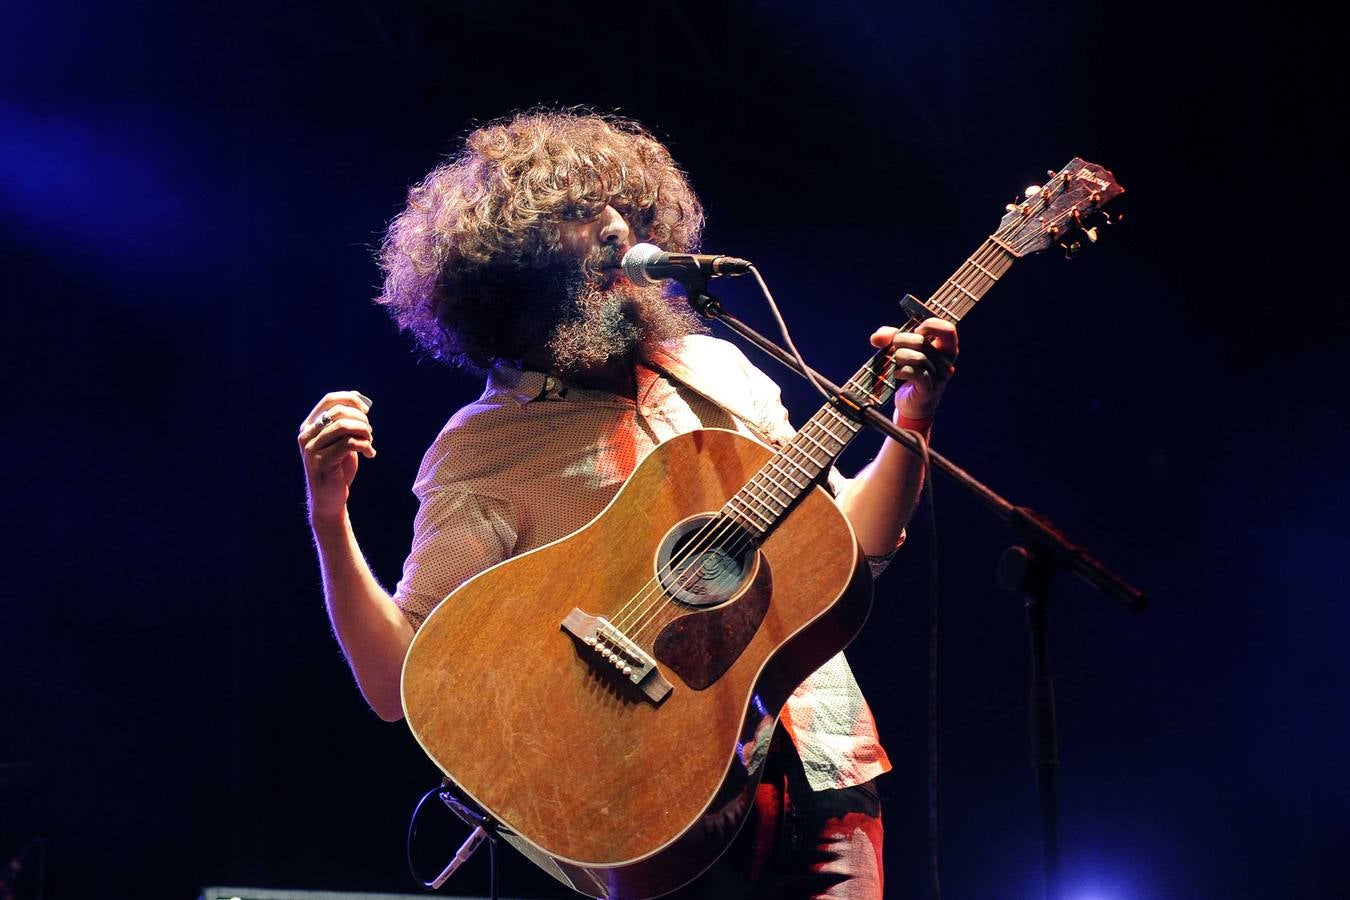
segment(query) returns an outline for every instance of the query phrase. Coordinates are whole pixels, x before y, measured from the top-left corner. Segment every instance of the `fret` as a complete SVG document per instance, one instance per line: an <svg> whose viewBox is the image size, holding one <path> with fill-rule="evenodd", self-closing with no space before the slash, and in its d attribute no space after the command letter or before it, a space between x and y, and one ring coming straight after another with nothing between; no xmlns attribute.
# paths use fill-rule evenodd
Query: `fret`
<svg viewBox="0 0 1350 900"><path fill-rule="evenodd" d="M993 244L1011 257L1016 258L1017 255L1014 249L995 235L991 235L986 241Z"/></svg>
<svg viewBox="0 0 1350 900"><path fill-rule="evenodd" d="M960 285L949 279L946 283L967 296L973 301L977 302L981 298Z"/></svg>
<svg viewBox="0 0 1350 900"><path fill-rule="evenodd" d="M765 470L761 470L755 477L752 483L756 480L768 483L770 496L774 497L774 502L785 509L789 506L796 495L784 485L774 480L768 476ZM785 499L779 499L780 492Z"/></svg>
<svg viewBox="0 0 1350 900"><path fill-rule="evenodd" d="M884 396L879 398L876 392L879 382L885 389L886 379L886 373L889 363L884 361L883 353L878 353L869 364L862 369L845 385L846 389L856 394L860 394L871 401L884 400ZM836 419L850 419L847 415L836 408L832 406L831 411Z"/></svg>
<svg viewBox="0 0 1350 900"><path fill-rule="evenodd" d="M971 271L957 274L960 279L981 297L998 280L982 267L978 268L974 261L970 260L967 265L971 267Z"/></svg>
<svg viewBox="0 0 1350 900"><path fill-rule="evenodd" d="M811 482L816 474L789 455L790 451L796 448L790 443L784 450L779 453L777 458L782 461L789 464L800 474L806 476L806 485L801 485L804 490Z"/></svg>
<svg viewBox="0 0 1350 900"><path fill-rule="evenodd" d="M839 446L840 451L845 447L856 433L856 429L844 429L845 433L841 435L832 427L821 424L820 426ZM836 426L841 423L835 421Z"/></svg>
<svg viewBox="0 0 1350 900"><path fill-rule="evenodd" d="M807 422L807 427L813 427L833 440L839 440L839 435L835 432L833 427L839 424L835 416L838 411L831 406Z"/></svg>
<svg viewBox="0 0 1350 900"><path fill-rule="evenodd" d="M800 491L805 489L807 485L799 482L789 473L778 466L780 457L775 456L767 465L785 477Z"/></svg>
<svg viewBox="0 0 1350 900"><path fill-rule="evenodd" d="M771 526L774 524L774 518L769 516L762 515L756 511L753 505L745 496L745 490L743 489L728 501L729 505L738 501L744 509L735 509L736 512L743 514L747 512L762 520L764 525Z"/></svg>
<svg viewBox="0 0 1350 900"><path fill-rule="evenodd" d="M744 530L748 532L755 538L761 538L766 534L767 530L741 514L731 506L731 501L721 510L721 515L730 520Z"/></svg>
<svg viewBox="0 0 1350 900"><path fill-rule="evenodd" d="M1010 255L1015 255L1013 249L1005 242L994 236L990 236L989 241Z"/></svg>
<svg viewBox="0 0 1350 900"><path fill-rule="evenodd" d="M798 434L799 438L814 445L825 453L825 459L821 461L812 459L822 467L828 466L830 462L842 447L821 421L814 418L807 422ZM832 441L835 446L830 446Z"/></svg>
<svg viewBox="0 0 1350 900"><path fill-rule="evenodd" d="M987 277L996 282L1002 276L994 274L976 262L973 259L967 260L967 264L978 270Z"/></svg>
<svg viewBox="0 0 1350 900"><path fill-rule="evenodd" d="M832 450L824 444L808 433L807 429L814 423L814 419L812 422L808 422L807 426L802 429L798 434L804 437L819 448L825 451L827 455L826 462L822 463L816 460L812 456L812 461L823 467L828 464L828 460L838 453L841 448Z"/></svg>
<svg viewBox="0 0 1350 900"><path fill-rule="evenodd" d="M757 502L762 503L769 511L772 517L776 517L783 512L787 505L779 501L775 495L762 484L762 473L757 475L747 484L746 488L756 490L760 498Z"/></svg>
<svg viewBox="0 0 1350 900"><path fill-rule="evenodd" d="M794 463L807 477L809 483L828 463L828 459L824 462L814 459L795 439L784 451L785 457ZM811 463L811 466L804 465L800 459L793 459L789 454L794 452Z"/></svg>
<svg viewBox="0 0 1350 900"><path fill-rule="evenodd" d="M808 421L808 426L812 426L831 438L839 439L832 426L839 424L834 417L837 412L834 406L825 407Z"/></svg>
<svg viewBox="0 0 1350 900"><path fill-rule="evenodd" d="M885 358L883 353L879 352L868 365L859 371L844 385L845 389L873 400L879 399L873 394L878 382L885 384L886 378L885 371L893 368ZM856 434L860 427L856 421L837 407L832 404L827 408L833 420L845 426L851 433ZM884 402L885 397L880 398Z"/></svg>
<svg viewBox="0 0 1350 900"><path fill-rule="evenodd" d="M761 503L775 516L780 515L786 507L790 504L790 500L785 502L778 497L771 488L775 486L765 475L762 470L745 486L755 490L761 499Z"/></svg>
<svg viewBox="0 0 1350 900"><path fill-rule="evenodd" d="M883 352L876 355L871 363L850 381L849 387L867 396L872 402L883 404L890 399L895 389L898 376L898 369L888 355ZM836 409L831 408L835 416L847 424L855 435L861 426L850 417ZM870 376L871 385L859 383L864 376Z"/></svg>
<svg viewBox="0 0 1350 900"><path fill-rule="evenodd" d="M861 426L853 419L839 410L833 405L823 407L822 411L833 423L844 426L850 437L857 433ZM868 393L866 387L858 382L859 375L855 375L845 387L850 390Z"/></svg>
<svg viewBox="0 0 1350 900"><path fill-rule="evenodd" d="M951 320L955 320L959 319L959 315L949 308L944 300L939 299L936 293L927 300L927 306L935 312L939 313L941 317ZM949 278L946 283L956 287Z"/></svg>
<svg viewBox="0 0 1350 900"><path fill-rule="evenodd" d="M798 445L809 459L819 468L828 468L830 463L842 448L838 447L831 447L820 440L828 433L813 421L808 422L796 435L804 442ZM825 454L825 459L815 459L815 453L807 452L806 443L813 444Z"/></svg>

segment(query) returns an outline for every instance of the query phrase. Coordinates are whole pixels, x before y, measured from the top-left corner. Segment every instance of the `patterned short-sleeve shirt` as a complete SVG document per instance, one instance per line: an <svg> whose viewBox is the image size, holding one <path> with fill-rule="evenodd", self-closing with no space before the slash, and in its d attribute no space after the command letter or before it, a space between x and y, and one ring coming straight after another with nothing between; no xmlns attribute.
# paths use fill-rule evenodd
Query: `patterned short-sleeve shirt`
<svg viewBox="0 0 1350 900"><path fill-rule="evenodd" d="M413 489L420 502L412 545L394 600L416 628L449 593L485 568L575 532L603 510L641 460L660 442L697 428L729 428L776 445L794 435L777 386L730 343L695 334L654 354L636 369L636 399L570 386L554 375L499 365L491 371L482 397L455 413L426 453ZM891 768L877 737L874 720L842 652L823 665L792 694L779 717L793 740L813 789L841 788L867 781ZM841 479L832 473L836 490Z"/></svg>

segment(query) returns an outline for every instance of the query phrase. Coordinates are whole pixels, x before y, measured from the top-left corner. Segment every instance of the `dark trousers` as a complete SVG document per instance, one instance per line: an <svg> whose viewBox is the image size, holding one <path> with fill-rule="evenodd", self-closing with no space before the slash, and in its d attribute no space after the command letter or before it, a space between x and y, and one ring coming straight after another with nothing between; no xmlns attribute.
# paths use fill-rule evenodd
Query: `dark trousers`
<svg viewBox="0 0 1350 900"><path fill-rule="evenodd" d="M730 898L774 898L778 900L806 900L810 898L847 898L851 900L881 900L883 893L882 857L883 831L878 795L872 782L844 789L812 791L791 741L780 733L775 737L749 819L729 849L706 874L669 897L678 900L726 900Z"/></svg>

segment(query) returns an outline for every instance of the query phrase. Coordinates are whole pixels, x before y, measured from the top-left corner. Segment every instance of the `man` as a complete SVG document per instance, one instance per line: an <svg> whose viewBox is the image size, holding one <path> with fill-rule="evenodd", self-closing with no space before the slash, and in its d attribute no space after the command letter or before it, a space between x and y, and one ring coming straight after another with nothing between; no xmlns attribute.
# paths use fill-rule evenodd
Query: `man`
<svg viewBox="0 0 1350 900"><path fill-rule="evenodd" d="M391 597L363 561L345 506L361 456L375 457L369 400L355 391L329 393L305 419L298 437L308 480L310 514L333 628L366 699L383 719L401 718L400 669L416 627L454 587L491 565L569 534L584 525L606 505L638 462L660 441L699 427L733 428L776 445L793 435L774 384L731 345L705 336L683 301L631 283L616 268L626 249L642 240L676 252L696 249L702 225L702 208L668 151L635 123L596 115L533 111L475 130L462 151L411 189L407 207L389 226L381 259L386 278L380 301L425 350L442 360L488 374L485 394L453 417L426 454L414 489L421 503L403 576ZM841 653L808 679L788 702L752 820L723 861L686 894L881 897L881 817L871 781L890 768L869 712ZM922 470L913 455L889 441L853 480L831 477L836 499L877 570L900 543L920 489ZM958 350L955 327L935 318L908 334L886 326L870 336L873 347L891 347L904 383L897 394L896 419L904 427L927 432Z"/></svg>

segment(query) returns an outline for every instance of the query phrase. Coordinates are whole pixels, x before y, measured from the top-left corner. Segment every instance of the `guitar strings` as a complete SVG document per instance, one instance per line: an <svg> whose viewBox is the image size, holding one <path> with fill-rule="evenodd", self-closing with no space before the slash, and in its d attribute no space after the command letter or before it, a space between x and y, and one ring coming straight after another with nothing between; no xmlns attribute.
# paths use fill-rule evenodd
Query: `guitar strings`
<svg viewBox="0 0 1350 900"><path fill-rule="evenodd" d="M800 459L792 459L795 452L823 471L858 431L836 411L835 427L842 426L853 433L842 436L817 414L803 428L784 450L770 459L742 490L747 495L742 501L749 513L763 520L769 528L796 499L781 479L786 479L804 493L818 477L818 473L802 485L780 462L787 461L805 475ZM697 533L695 540L662 570L662 574L679 564L686 567L676 585L677 590L686 590L697 581L704 580L699 562L710 546L721 543L724 551L736 556L754 545L754 535L744 533L750 529L738 525L728 510L753 525L747 513L736 509L733 502L739 495L730 499L716 518ZM860 379L874 372L885 354L879 353L848 382L848 389L867 393L875 401L879 398ZM660 620L661 595L658 587L655 602L639 610L639 618L656 607L656 615L644 621L630 637L637 638L653 621ZM892 392L893 360L887 357L880 367L885 389ZM840 446L836 450L828 447L810 431L814 426ZM813 444L826 455L824 462L814 456L804 442ZM748 499L771 511L771 516L760 515ZM730 533L737 539L728 543L723 539ZM645 598L641 592L635 601L652 596L650 590ZM777 493L790 498L785 504ZM776 513L771 507L781 507ZM657 578L669 584L669 579Z"/></svg>
<svg viewBox="0 0 1350 900"><path fill-rule="evenodd" d="M845 420L835 420L853 433L843 437L814 418L797 434L825 452L825 461L818 460L796 439L779 454L772 458L745 487L773 497L768 488L758 483L762 479L790 496L791 491L769 473L780 457L800 465L800 461L793 461L791 454L796 451L823 471L829 466L840 451L831 451L807 430L813 426L821 429L843 448L856 433ZM689 576L678 586L685 591L695 582L702 579L700 560L710 545L722 544L720 549L732 556L737 556L755 547L756 541L732 520L724 524L718 523L709 529L701 547L684 554L681 559L688 567ZM893 360L883 352L879 354L845 385L847 390L866 393L875 403L877 386L870 388L859 380L872 370L876 361L884 359L880 379L885 391L893 391L890 380L897 369ZM662 620L662 612L668 610L673 603L663 609L660 600L667 598L659 597L642 612L652 612L634 631L630 638L638 638L653 624ZM808 482L793 503L797 502L813 485ZM774 516L765 521L771 527L774 523ZM676 616L683 614L683 609L675 608ZM915 323L909 323L906 330L912 330ZM775 495L773 502L777 505L788 505L780 504ZM779 475L787 475L780 468ZM732 540L724 540L729 533ZM819 479L818 474L812 481Z"/></svg>
<svg viewBox="0 0 1350 900"><path fill-rule="evenodd" d="M967 259L928 302L957 321L975 305L985 292L1002 277L1020 254L1017 248L1000 239L997 231L977 252ZM692 549L684 549L659 575L679 564L686 566L682 581L677 581L677 588L686 589L696 581L703 580L702 567L697 564L708 547L729 533L742 532L726 547L735 555L755 545L755 537L739 527L728 511L744 518L746 513L736 510L731 501L741 496L739 491L725 506L715 519L698 532ZM758 514L746 500L753 500L753 490L769 497L774 505L782 505L773 491L759 483L761 479L790 497L792 492L773 476L773 472L786 477L801 490L807 489L776 464L781 457L800 469L800 461L791 459L792 452L801 454L821 468L825 466L795 441L769 461L742 490L750 492L742 502L750 512L763 519L771 529L782 511L767 518ZM827 460L832 460L858 431L842 438L827 425L813 417L799 434L826 452ZM674 614L666 621L671 621L687 612L672 598L663 594L659 579L649 582L656 595L655 601L645 609L656 611L634 633L635 639L652 623L661 619L662 599L666 600L664 608ZM970 279L972 269L988 282L977 297L957 282ZM805 429L813 426L819 428L841 445L839 451L831 451ZM867 373L876 361L875 358L849 382L849 387L863 389L876 400L866 386L857 383L857 379ZM1040 197L1042 209L1050 208L1054 179L1044 188ZM1069 209L1047 222L1042 220L1040 224L1046 228L1072 215L1074 210ZM1033 213L1028 211L1016 225L1021 225ZM628 604L641 599L643 591ZM881 378L891 377L888 370ZM895 387L887 383L887 391ZM796 501L794 497L784 508Z"/></svg>
<svg viewBox="0 0 1350 900"><path fill-rule="evenodd" d="M802 485L780 462L785 459L800 468L800 461L792 458L793 453L805 457L824 470L833 454L810 434L798 432L827 453L823 463L799 443L784 449L781 456L772 457L737 497L733 497L726 505L665 568L662 574L679 568L673 586L669 578L657 579L674 589L673 593L689 590L700 581L706 581L706 555L711 549L736 557L756 546L756 529L763 536L772 526L776 517L757 510L779 508L784 511L809 489L816 477ZM657 586L654 601L637 610L638 625L630 636L637 639L653 624L662 621L662 600L669 600ZM819 423L813 424L824 429L839 443L846 443L838 435ZM799 489L795 498L787 481ZM744 508L739 510L733 501L738 499ZM670 603L677 615L683 610ZM755 519L763 520L763 525L756 524ZM791 498L785 503L783 497Z"/></svg>
<svg viewBox="0 0 1350 900"><path fill-rule="evenodd" d="M658 576L626 604L614 620L616 625L630 628L631 608L635 603L640 604L637 615L641 623L627 637L636 642L653 623L661 620L662 603L678 617L685 612L662 588L662 583L669 584L668 574L678 566L686 567L676 578L676 591L687 590L696 582L706 580L700 561L708 549L732 534L736 537L722 548L731 555L738 555L754 545L754 538L727 513L727 508L746 519L745 513L735 510L730 499L718 516L698 531L694 540L658 572ZM980 273L978 277L988 280L985 291L1011 266L1010 253L991 240L965 262L931 299L929 303L957 319L976 302L967 297L957 284L958 279L970 279L970 269ZM840 451L831 451L806 430L813 425L821 429L838 443L846 445L853 435L842 438L828 427L812 418L799 434L826 452L827 462L821 463L803 447L791 444L779 455L800 468L800 461L791 459L794 451L822 468ZM777 466L779 456L774 456L747 485L746 490L759 492L772 498L774 505L782 505L769 488L759 484L761 478L790 497L791 491L771 473L771 469L797 484L785 471ZM863 391L875 401L874 391L858 381L874 367L880 354L848 382L848 389ZM893 358L886 358L881 376L885 380L893 376ZM765 522L771 527L774 519L769 517ZM894 390L888 380L885 390Z"/></svg>
<svg viewBox="0 0 1350 900"><path fill-rule="evenodd" d="M699 562L708 549L729 534L742 533L722 549L735 556L754 546L753 536L746 535L726 512L727 506L737 513L729 500L721 514L697 533L695 540L658 573L658 577L648 582L649 587L630 600L615 619L617 628L621 618L627 621L632 604L648 600L652 602L640 607L637 616L644 620L628 637L636 641L653 623L661 620L662 600L666 600L666 609L673 608L676 618L685 611L661 590L662 582L669 583L669 579L662 577L680 565L686 566L676 581L677 591L689 589L696 581L705 580ZM995 240L989 240L948 279L929 302L958 320L975 302L957 282L971 279L970 269L978 273L978 277L988 281L985 291L1011 266L1012 254ZM770 470L777 469L779 475L787 475L775 465L779 457L775 455L747 485L746 489L771 497L774 504L779 505L778 498L767 488L758 483L761 479L790 496L792 492L770 474ZM828 427L812 418L799 434L826 452L829 459L843 450L832 452L806 430L813 425L822 429L837 442L845 445L852 436L842 438ZM875 358L847 384L850 389L864 391L875 400L872 390L857 381L877 362ZM790 457L794 450L821 467L825 466L802 447L789 444L780 456L800 465ZM886 380L891 377L891 372L886 370L881 377ZM765 523L772 526L774 520L770 517ZM887 391L892 389L888 382Z"/></svg>
<svg viewBox="0 0 1350 900"><path fill-rule="evenodd" d="M975 301L956 302L958 298L966 293L959 281L970 283L973 277L986 281L982 293L988 289L1011 264L1006 253L991 242L987 243L962 265L930 302L942 312L947 312L951 318L958 318L962 313L960 307L971 308ZM799 487L803 487L778 465L776 456L746 487L753 500L753 492L757 491L776 506L784 506L771 487L790 496L791 492L771 472L786 477ZM693 562L712 540L725 535L734 524L711 523L722 527L700 533L697 540L682 554L677 562L687 565L688 576L681 586L686 587L699 578L699 569ZM841 451L824 446L809 429L813 426L819 428L838 444L846 445L853 435L842 437L826 424L813 418L799 434L831 458ZM791 453L796 451L823 469L825 464L818 460L801 445L785 449L784 457L793 462ZM848 383L850 389L861 390L872 396L872 391L857 381L859 377L875 367L876 358ZM774 519L758 515L752 506L748 510L771 525ZM891 372L883 372L880 378L887 379L893 376ZM733 505L733 511L744 517L746 513L736 510ZM761 480L769 482L770 488L761 484ZM745 549L741 541L736 549ZM762 496L758 502L767 506ZM979 272L978 276L972 276L971 271Z"/></svg>
<svg viewBox="0 0 1350 900"><path fill-rule="evenodd" d="M847 432L852 430L847 423L836 420L834 429L826 421L812 420L799 435L824 453L825 460L818 459L801 440L785 449L781 457L773 457L746 487L742 501L746 511L738 511L731 501L718 517L702 529L691 546L678 555L666 569L683 566L675 581L676 592L687 589L704 578L704 554L713 546L735 557L755 546L754 534L734 520L737 514L749 525L754 525L746 512L763 519L769 527L797 499L781 479L786 478L802 491L809 489L810 482L803 486L780 464L783 459L800 468L802 462L793 459L794 453L803 456L823 471L839 451L826 446L809 428L819 428L841 448L852 438L851 433L841 436L836 429L842 424ZM647 628L663 619L660 600L665 598L658 595L653 603L649 603L637 613L640 618L651 612L630 636L640 640ZM851 390L867 389L855 378L848 383ZM766 517L756 511L755 503L774 514ZM887 370L882 377L888 379L893 375ZM678 607L673 607L677 616L683 611ZM661 578L665 582L668 586L671 579Z"/></svg>
<svg viewBox="0 0 1350 900"><path fill-rule="evenodd" d="M786 485L785 480L795 486L799 492L805 491L853 435L842 437L817 415L793 439L793 443L770 459L736 496L729 499L717 516L696 533L694 539L673 556L669 566L661 568L660 576L677 567L682 567L674 585L676 593L689 588L703 577L704 566L699 564L710 545L721 544L724 551L738 553L747 548L744 538L728 545L724 539L728 533L751 532L748 536L753 545L754 531L767 532L794 501L793 490ZM820 429L840 446L829 448L811 432L812 427ZM809 460L817 467L818 473L812 476L793 452ZM809 441L825 453L824 461L816 458L804 444ZM784 462L798 469L799 473L809 476L805 483L798 481ZM637 610L639 618L652 607L647 606ZM657 580L669 586L671 579L659 576ZM641 592L634 600L639 601L651 596L650 592L644 596ZM621 612L627 613L631 603ZM763 508L770 514L760 513Z"/></svg>
<svg viewBox="0 0 1350 900"><path fill-rule="evenodd" d="M720 542L724 543L723 549L735 556L753 544L753 537L747 542L745 534L754 524L751 515L764 519L766 526L772 526L774 518L758 515L753 506L747 505L748 513L736 509L732 502L748 491L748 499L754 500L753 493L758 492L761 496L756 502L768 509L769 503L786 508L792 503L783 504L774 489L791 498L793 491L785 485L784 478L803 492L811 487L810 481L803 485L781 466L781 461L786 460L804 472L800 460L793 460L791 453L796 452L823 470L835 454L817 440L807 429L813 426L822 429L841 445L848 442L814 418L797 434L826 452L826 459L823 463L798 444L796 435L791 443L767 462L737 495L730 499L712 521L702 527L691 542L658 573L663 576L678 566L685 566L676 583L677 590L687 590L696 582L704 579L698 562L709 548ZM659 588L660 581L669 584L669 579L659 577L655 581L657 607L664 598ZM850 389L865 389L857 380L867 369L850 379ZM639 619L652 610L651 604L637 610ZM726 543L722 539L741 531L737 541ZM642 632L650 622L643 622L630 638ZM640 593L634 600L650 599L649 591ZM740 516L747 524L739 525L734 516ZM631 602L622 610L626 614L631 606Z"/></svg>
<svg viewBox="0 0 1350 900"><path fill-rule="evenodd" d="M786 478L804 492L812 485L801 486L777 464L781 457L801 469L800 460L791 459L794 451L824 469L842 450L832 452L806 430L814 425L845 447L857 431L843 438L813 417L798 434L826 452L827 462L823 464L795 442L797 437L763 466L741 491L732 497L708 524L701 527L690 544L680 550L614 617L615 627L631 628L634 621L639 623L628 638L635 641L655 622L661 621L663 610L674 613L662 626L687 612L667 593L668 575L683 565L675 580L676 593L690 589L697 582L706 580L700 562L707 551L731 534L735 537L721 549L734 557L755 546L756 540L746 527L738 524L728 510L746 519L745 513L735 509L731 502L745 493L758 491L775 505L782 505L772 487L791 497L793 492L772 474ZM995 232L934 294L928 303L958 321L1009 268L1019 254ZM848 381L847 388L862 391L875 401L874 389L857 381L870 373L880 353ZM988 282L976 297L957 282L978 278ZM1050 207L1053 179L1039 195L1044 209ZM889 379L893 371L893 357L887 357L880 379ZM1072 209L1050 220L1056 224L1072 214ZM765 522L770 529L782 513L777 513ZM783 508L800 500L801 493ZM895 387L886 382L886 389L893 392ZM771 488L758 483L766 480ZM753 515L755 507L746 505ZM755 502L765 505L763 497Z"/></svg>

